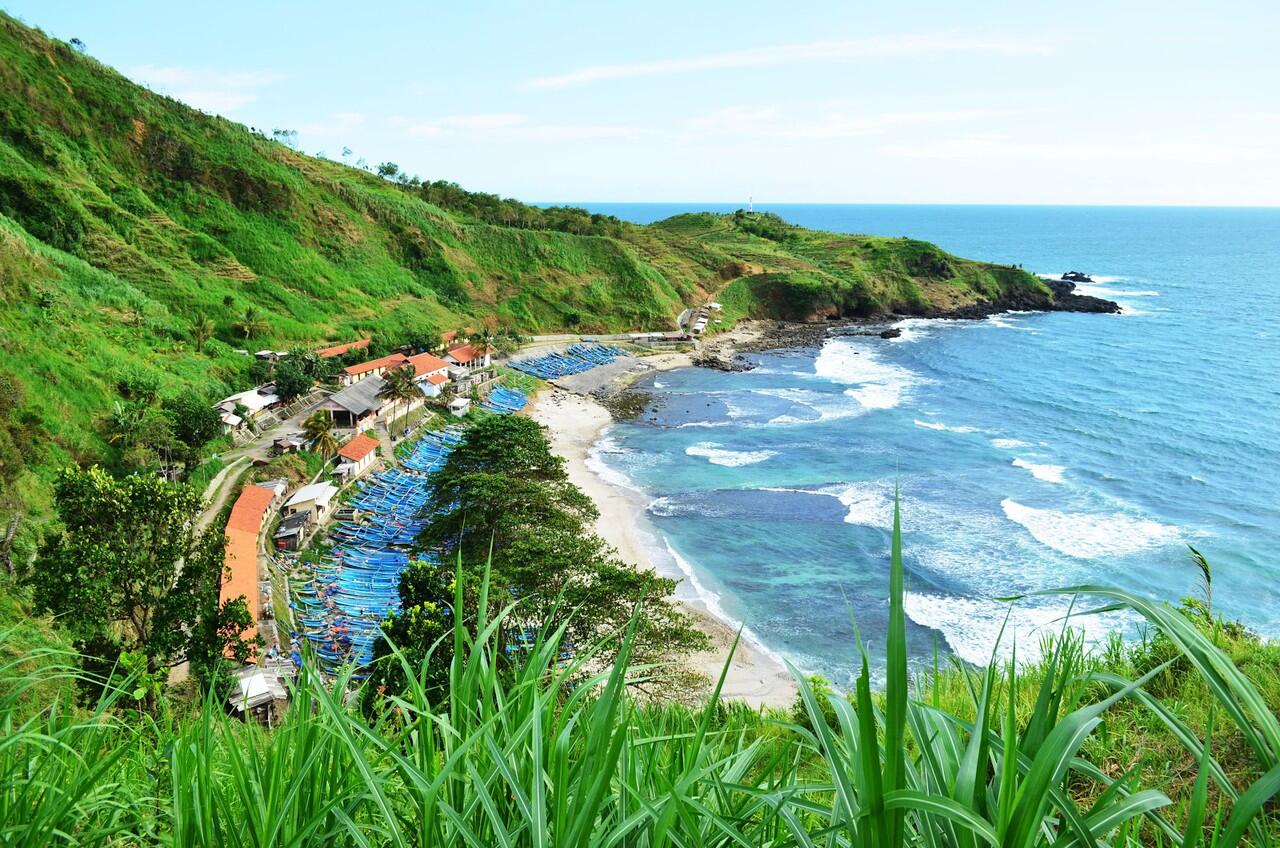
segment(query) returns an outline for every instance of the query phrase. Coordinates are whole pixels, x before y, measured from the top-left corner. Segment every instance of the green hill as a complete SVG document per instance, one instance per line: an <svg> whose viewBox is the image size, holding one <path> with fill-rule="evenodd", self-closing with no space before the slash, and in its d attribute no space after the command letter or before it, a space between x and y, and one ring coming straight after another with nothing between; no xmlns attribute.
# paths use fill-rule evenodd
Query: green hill
<svg viewBox="0 0 1280 848"><path fill-rule="evenodd" d="M716 296L731 316L805 318L897 312L936 314L1003 304L1052 307L1052 294L1038 280L1016 269L958 259L924 242L811 232L766 215L683 215L645 228L572 208L546 210L388 171L393 179L304 154L250 129L151 92L69 46L0 14L0 377L16 393L0 429L0 448L15 444L1 467L12 484L16 465L45 469L67 461L100 461L107 451L99 427L125 380L156 381L162 394L190 388L207 397L248 386L250 360L235 349L285 348L373 336L387 346L474 321L534 332L669 329L682 309ZM193 329L207 318L214 327L208 343Z"/></svg>

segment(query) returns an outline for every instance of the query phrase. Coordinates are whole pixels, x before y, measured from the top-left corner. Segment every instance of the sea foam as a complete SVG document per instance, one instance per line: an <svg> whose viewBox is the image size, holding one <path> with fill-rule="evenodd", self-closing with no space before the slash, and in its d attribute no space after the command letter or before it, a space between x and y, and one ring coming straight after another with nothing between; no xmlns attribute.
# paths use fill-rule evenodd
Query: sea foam
<svg viewBox="0 0 1280 848"><path fill-rule="evenodd" d="M1106 515L1075 513L1029 507L1006 498L1001 504L1006 517L1023 527L1040 543L1069 556L1087 559L1126 555L1175 543L1182 537L1179 528L1121 513Z"/></svg>
<svg viewBox="0 0 1280 848"><path fill-rule="evenodd" d="M844 395L798 388L778 388L774 389L756 389L754 393L784 400L798 407L809 410L813 417L804 417L787 413L773 417L767 423L771 425L805 424L843 419L863 414L866 409L860 405L850 403L844 399Z"/></svg>
<svg viewBox="0 0 1280 848"><path fill-rule="evenodd" d="M1018 660L1031 662L1041 658L1041 641L1045 636L1059 633L1070 606L1057 602L1019 603L1012 606L998 600L929 593L907 592L904 597L905 611L913 622L940 631L954 655L974 665L985 665L991 661L993 652L999 661L1013 657L1015 647ZM1124 629L1133 622L1132 617L1119 612L1097 615L1073 617L1070 621L1071 630L1082 631L1086 645L1095 645L1105 640L1110 632Z"/></svg>
<svg viewBox="0 0 1280 848"><path fill-rule="evenodd" d="M850 385L845 394L854 399L866 410L888 409L898 406L921 379L908 369L882 361L877 353L871 347L859 347L845 339L832 339L825 344L814 363L814 374L835 383Z"/></svg>
<svg viewBox="0 0 1280 848"><path fill-rule="evenodd" d="M606 432L588 450L584 463L585 467L607 484L627 489L644 495L644 490L626 474L617 470L603 458L605 454L622 455L633 452L618 445Z"/></svg>
<svg viewBox="0 0 1280 848"><path fill-rule="evenodd" d="M718 443L712 442L702 442L685 448L686 455L703 457L713 464L730 467L738 467L763 462L777 455L776 451L768 450L746 451L737 451L729 449Z"/></svg>
<svg viewBox="0 0 1280 848"><path fill-rule="evenodd" d="M915 426L925 429L958 433L971 433L978 432L977 428L966 426L954 426L939 422L926 422L916 418L914 421Z"/></svg>
<svg viewBox="0 0 1280 848"><path fill-rule="evenodd" d="M1062 483L1065 467L1060 465L1034 463L1020 458L1015 458L1011 464L1016 467L1027 470L1038 480L1054 483Z"/></svg>

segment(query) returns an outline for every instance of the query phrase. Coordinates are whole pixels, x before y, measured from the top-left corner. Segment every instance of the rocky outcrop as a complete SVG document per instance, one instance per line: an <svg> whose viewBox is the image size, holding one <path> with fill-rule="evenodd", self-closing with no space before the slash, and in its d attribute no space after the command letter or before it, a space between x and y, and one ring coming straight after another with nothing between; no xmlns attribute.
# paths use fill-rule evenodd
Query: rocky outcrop
<svg viewBox="0 0 1280 848"><path fill-rule="evenodd" d="M1049 280L1045 283L1053 292L1055 308L1058 311L1066 311L1096 313L1118 313L1122 310L1116 302L1088 295L1075 294L1076 284L1065 280Z"/></svg>
<svg viewBox="0 0 1280 848"><path fill-rule="evenodd" d="M1061 280L1043 280L1050 293L1046 295L1043 291L1027 289L1017 289L1006 292L998 299L976 303L950 310L927 312L919 317L950 319L980 319L1011 311L1053 311L1099 313L1118 313L1122 310L1117 303L1101 298L1075 293L1076 284Z"/></svg>
<svg viewBox="0 0 1280 848"><path fill-rule="evenodd" d="M718 352L704 351L694 357L692 361L695 366L727 372L743 372L752 370L755 366L740 355L723 355Z"/></svg>

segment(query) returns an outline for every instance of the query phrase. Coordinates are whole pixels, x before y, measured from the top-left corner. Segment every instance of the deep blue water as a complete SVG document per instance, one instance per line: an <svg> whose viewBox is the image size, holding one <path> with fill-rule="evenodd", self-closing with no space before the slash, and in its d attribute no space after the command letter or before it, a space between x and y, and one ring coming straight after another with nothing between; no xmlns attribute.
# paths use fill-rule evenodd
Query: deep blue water
<svg viewBox="0 0 1280 848"><path fill-rule="evenodd" d="M893 489L899 484L903 495L911 648L921 658L938 645L974 662L987 657L1009 606L997 597L1076 583L1107 583L1174 600L1197 591L1197 574L1185 547L1194 544L1214 562L1216 607L1273 636L1280 630L1280 210L798 205L764 207L809 228L925 238L963 256L1020 264L1039 273L1087 270L1099 281L1093 292L1123 303L1124 315L1024 314L977 322L904 322L901 339L838 338L817 349L759 355L757 370L737 375L689 368L650 380L658 408L636 421L615 425L598 448L598 460L633 480L651 502L647 516L711 603L740 621L766 646L841 683L848 682L855 654L851 617L875 652L882 641L887 610L887 555ZM1067 599L1053 598L1015 606L1011 621L1021 657L1067 608ZM595 203L589 208L642 222L701 207ZM1086 625L1090 638L1133 626L1120 615Z"/></svg>

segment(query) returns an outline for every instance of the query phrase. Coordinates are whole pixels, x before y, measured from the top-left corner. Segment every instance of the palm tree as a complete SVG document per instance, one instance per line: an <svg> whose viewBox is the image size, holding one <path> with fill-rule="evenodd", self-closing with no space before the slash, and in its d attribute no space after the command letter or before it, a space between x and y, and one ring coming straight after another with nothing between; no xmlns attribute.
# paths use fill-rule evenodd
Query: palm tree
<svg viewBox="0 0 1280 848"><path fill-rule="evenodd" d="M193 324L191 331L197 353L202 352L204 344L213 336L216 328L214 323L209 317L202 317Z"/></svg>
<svg viewBox="0 0 1280 848"><path fill-rule="evenodd" d="M310 442L314 450L327 460L338 451L339 446L333 432L334 424L332 417L326 411L317 411L303 421L303 432Z"/></svg>
<svg viewBox="0 0 1280 848"><path fill-rule="evenodd" d="M262 334L269 328L269 324L254 307L248 307L239 321L235 325L237 330L242 333L245 339Z"/></svg>
<svg viewBox="0 0 1280 848"><path fill-rule="evenodd" d="M383 376L383 385L378 392L378 397L392 402L394 408L395 402L404 401L407 410L408 402L422 395L414 379L414 368L410 365L405 365L387 372Z"/></svg>

